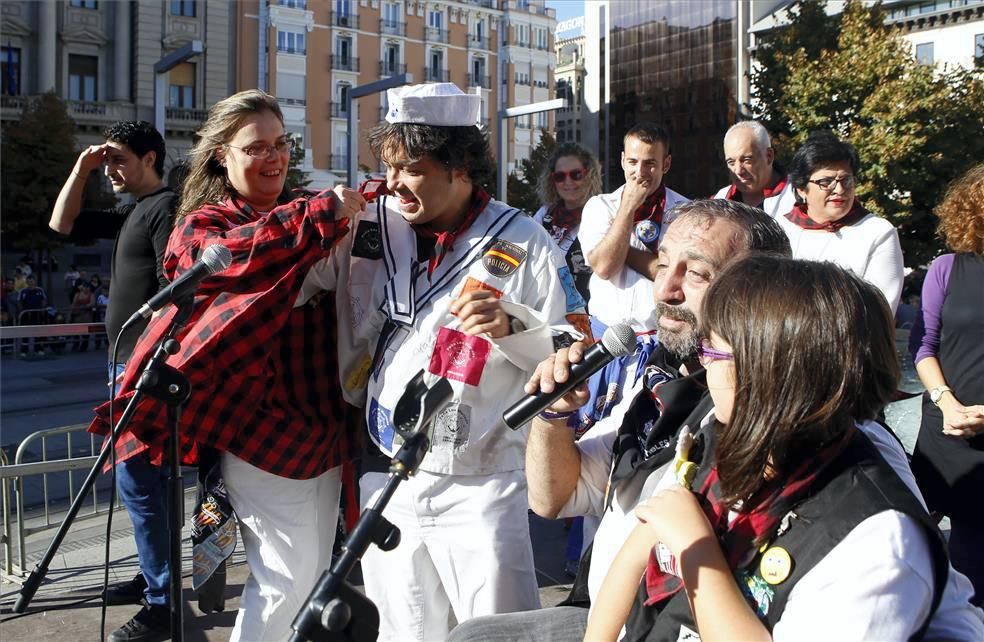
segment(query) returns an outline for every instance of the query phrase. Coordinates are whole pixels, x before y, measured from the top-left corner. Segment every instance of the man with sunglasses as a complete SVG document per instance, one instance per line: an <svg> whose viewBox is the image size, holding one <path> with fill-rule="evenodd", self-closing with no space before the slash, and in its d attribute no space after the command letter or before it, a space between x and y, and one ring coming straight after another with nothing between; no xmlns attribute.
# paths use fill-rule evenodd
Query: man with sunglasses
<svg viewBox="0 0 984 642"><path fill-rule="evenodd" d="M731 179L731 185L724 187L715 194L715 198L735 200L760 208L772 217L781 216L793 206L795 200L791 183L776 161L769 134L763 125L756 121L745 121L734 124L726 133L723 144L725 160Z"/></svg>
<svg viewBox="0 0 984 642"><path fill-rule="evenodd" d="M99 238L113 239L109 300L105 313L105 323L111 360L114 343L124 322L146 301L168 284L162 265L178 196L163 184L165 144L159 132L148 122L118 121L105 131L103 144L89 146L81 152L71 173L58 195L49 223L51 228L77 242L87 242ZM166 499L166 470L151 464L147 457L138 456L117 465L116 470L120 497L132 518L141 571L132 581L109 588L105 597L107 604L138 604L144 599L148 605L164 607L168 604L169 580ZM83 188L90 173L101 166L115 193L133 195L135 202L104 210L82 209ZM119 339L116 368L108 373L110 385L114 385L148 321L143 319ZM146 628L142 637L131 636L127 639L167 639L167 630Z"/></svg>

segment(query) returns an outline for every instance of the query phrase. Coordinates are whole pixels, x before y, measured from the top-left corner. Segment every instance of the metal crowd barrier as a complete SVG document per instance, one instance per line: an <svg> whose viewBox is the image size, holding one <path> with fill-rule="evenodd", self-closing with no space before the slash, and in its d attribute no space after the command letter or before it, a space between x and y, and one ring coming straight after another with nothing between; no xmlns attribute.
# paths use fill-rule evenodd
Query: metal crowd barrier
<svg viewBox="0 0 984 642"><path fill-rule="evenodd" d="M43 351L46 356L49 349L54 353L60 351L69 351L74 344L85 340L87 350L90 336L94 339L94 344L103 341L106 333L104 322L78 323L5 326L0 328L0 351L10 351L15 357L33 355Z"/></svg>

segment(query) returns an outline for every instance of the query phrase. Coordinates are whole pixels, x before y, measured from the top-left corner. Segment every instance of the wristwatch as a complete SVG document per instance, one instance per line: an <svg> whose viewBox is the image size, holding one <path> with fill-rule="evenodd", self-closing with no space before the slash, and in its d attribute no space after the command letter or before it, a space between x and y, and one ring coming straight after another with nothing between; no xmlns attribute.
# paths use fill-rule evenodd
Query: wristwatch
<svg viewBox="0 0 984 642"><path fill-rule="evenodd" d="M939 406L942 397L945 392L952 392L951 388L945 385L934 388L930 392L930 400L934 405Z"/></svg>

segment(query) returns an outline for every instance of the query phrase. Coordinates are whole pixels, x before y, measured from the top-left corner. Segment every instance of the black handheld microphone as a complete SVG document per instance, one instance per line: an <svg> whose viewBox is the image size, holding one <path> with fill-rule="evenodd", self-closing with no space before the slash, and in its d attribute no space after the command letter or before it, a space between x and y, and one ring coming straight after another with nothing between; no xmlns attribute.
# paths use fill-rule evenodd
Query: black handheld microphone
<svg viewBox="0 0 984 642"><path fill-rule="evenodd" d="M154 312L171 302L182 298L193 293L197 288L199 282L207 276L224 270L229 267L232 261L231 251L223 245L213 244L206 248L197 262L169 285L161 290L145 303L129 318L124 327L128 326L142 318L147 318Z"/></svg>
<svg viewBox="0 0 984 642"><path fill-rule="evenodd" d="M594 344L585 351L580 362L570 364L570 372L568 380L563 383L557 383L554 391L550 393L537 392L522 399L504 412L503 419L507 426L514 430L527 423L558 399L583 382L615 358L632 353L636 346L635 333L628 324L617 324L606 329L600 341Z"/></svg>

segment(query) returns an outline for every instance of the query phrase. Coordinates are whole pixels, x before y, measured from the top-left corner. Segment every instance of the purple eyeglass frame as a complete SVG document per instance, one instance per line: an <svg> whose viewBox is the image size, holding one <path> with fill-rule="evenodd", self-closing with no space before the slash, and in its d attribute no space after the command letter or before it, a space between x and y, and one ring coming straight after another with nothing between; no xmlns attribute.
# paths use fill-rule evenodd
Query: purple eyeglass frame
<svg viewBox="0 0 984 642"><path fill-rule="evenodd" d="M697 354L699 359L708 361L723 360L733 361L735 356L731 353L715 350L706 346L704 339L699 339L697 345Z"/></svg>

